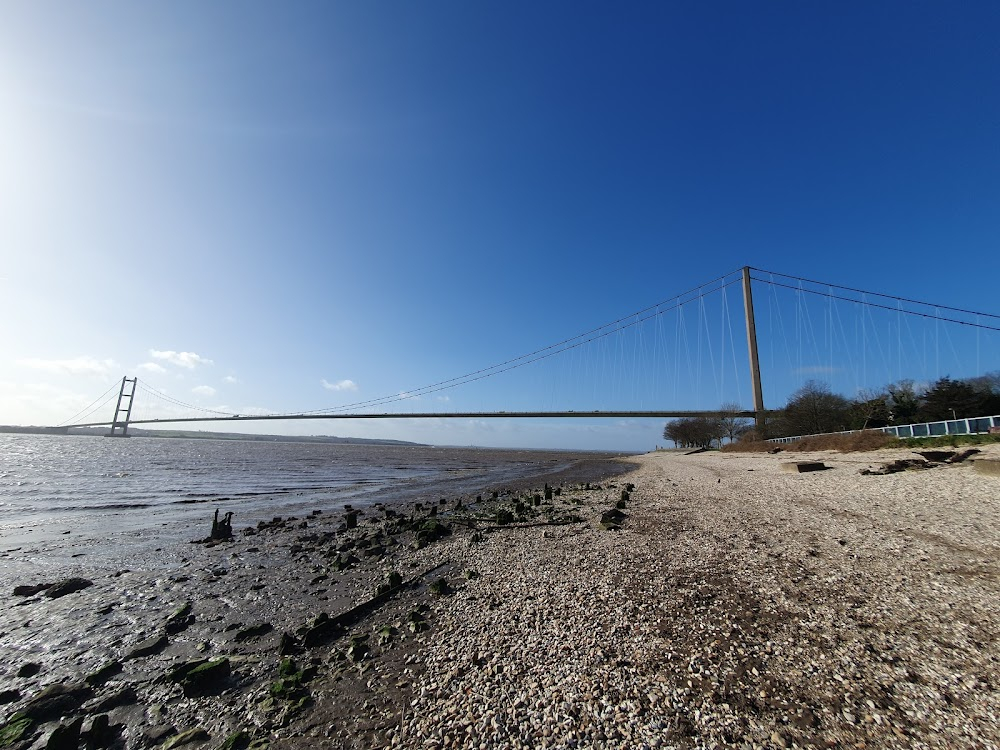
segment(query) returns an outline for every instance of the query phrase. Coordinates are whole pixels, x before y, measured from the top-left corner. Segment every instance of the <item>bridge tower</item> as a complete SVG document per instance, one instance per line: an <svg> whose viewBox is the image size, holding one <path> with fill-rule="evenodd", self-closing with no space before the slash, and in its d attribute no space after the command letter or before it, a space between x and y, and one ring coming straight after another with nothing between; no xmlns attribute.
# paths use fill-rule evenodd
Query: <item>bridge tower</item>
<svg viewBox="0 0 1000 750"><path fill-rule="evenodd" d="M115 414L111 426L111 430L107 437L128 437L127 431L137 384L137 378L131 378L123 377L120 391L117 402ZM126 393L126 385L131 384L130 390ZM124 421L121 417L124 411ZM115 432L120 428L120 433Z"/></svg>
<svg viewBox="0 0 1000 750"><path fill-rule="evenodd" d="M744 300L751 380L753 392L753 403L755 415L755 426L759 432L765 425L765 416L762 392L755 323L750 273L750 267L746 266L742 270Z"/></svg>

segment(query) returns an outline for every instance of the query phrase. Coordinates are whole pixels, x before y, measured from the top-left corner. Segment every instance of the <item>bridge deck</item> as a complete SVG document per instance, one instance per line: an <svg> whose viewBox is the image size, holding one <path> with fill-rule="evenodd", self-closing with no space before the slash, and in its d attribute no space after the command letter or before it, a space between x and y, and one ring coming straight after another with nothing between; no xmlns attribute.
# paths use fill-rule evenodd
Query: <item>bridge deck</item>
<svg viewBox="0 0 1000 750"><path fill-rule="evenodd" d="M127 423L131 426L138 425L214 422L296 420L399 419L540 418L678 418L701 417L737 417L754 418L756 412L750 411L730 412L710 411L656 410L652 411L546 411L512 412L499 411L435 413L431 412L399 413L360 413L252 415L239 415L207 417L132 420ZM92 427L111 426L111 421L72 425L72 427Z"/></svg>

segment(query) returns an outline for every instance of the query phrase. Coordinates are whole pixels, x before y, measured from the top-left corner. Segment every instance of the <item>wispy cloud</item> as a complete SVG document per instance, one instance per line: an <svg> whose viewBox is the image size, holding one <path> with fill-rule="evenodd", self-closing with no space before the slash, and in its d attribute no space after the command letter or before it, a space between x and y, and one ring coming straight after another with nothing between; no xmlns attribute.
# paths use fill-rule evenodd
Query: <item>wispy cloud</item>
<svg viewBox="0 0 1000 750"><path fill-rule="evenodd" d="M228 375L223 378L224 382L228 384L235 384L240 382L236 377L231 375Z"/></svg>
<svg viewBox="0 0 1000 750"><path fill-rule="evenodd" d="M450 402L450 397L445 395L446 396L438 396L437 395L436 400L440 402Z"/></svg>
<svg viewBox="0 0 1000 750"><path fill-rule="evenodd" d="M206 385L200 385L192 388L192 392L198 395L208 397L212 397L217 393L216 389L210 386Z"/></svg>
<svg viewBox="0 0 1000 750"><path fill-rule="evenodd" d="M210 365L214 364L212 360L203 357L193 352L179 352L168 350L164 351L158 350L150 350L150 355L155 359L161 360L177 366L189 369L193 369L200 365Z"/></svg>
<svg viewBox="0 0 1000 750"><path fill-rule="evenodd" d="M354 381L347 379L342 380L332 383L322 378L321 383L322 387L328 390L335 391L358 391L358 386Z"/></svg>
<svg viewBox="0 0 1000 750"><path fill-rule="evenodd" d="M166 369L160 365L154 362L146 362L137 366L137 369L145 372L157 374L166 372Z"/></svg>
<svg viewBox="0 0 1000 750"><path fill-rule="evenodd" d="M30 358L17 360L17 364L24 367L54 373L62 373L76 375L107 375L119 368L118 364L114 360L108 359L101 360L87 356L83 356L70 359L50 359Z"/></svg>

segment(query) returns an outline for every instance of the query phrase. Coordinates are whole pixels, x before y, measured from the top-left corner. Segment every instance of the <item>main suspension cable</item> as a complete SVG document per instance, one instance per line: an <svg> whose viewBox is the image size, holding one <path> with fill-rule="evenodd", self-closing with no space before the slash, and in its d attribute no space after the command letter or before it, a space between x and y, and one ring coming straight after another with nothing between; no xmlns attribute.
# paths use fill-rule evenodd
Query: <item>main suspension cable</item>
<svg viewBox="0 0 1000 750"><path fill-rule="evenodd" d="M760 279L755 278L754 280L775 286L827 297L862 305L926 318L943 322L949 322L985 330L1000 331L1000 326L991 326L979 323L922 312L915 310L908 310L868 301L860 300L827 292L782 283L774 280ZM877 296L932 307L970 314L1000 319L1000 316L941 306L874 293ZM844 289L846 287L833 287Z"/></svg>
<svg viewBox="0 0 1000 750"><path fill-rule="evenodd" d="M797 281L852 292L858 294L874 296L897 301L972 315L983 316L1000 320L1000 314L993 314L915 300L895 295L857 289L841 285L833 284L751 267L750 270ZM766 283L773 283L783 286L788 286L771 280L754 278L754 280ZM952 321L946 318L937 318L950 322L962 322L960 321ZM883 307L874 303L866 303L878 307ZM848 298L840 298L858 302ZM814 291L804 289L802 291ZM938 317L929 315L926 317Z"/></svg>
<svg viewBox="0 0 1000 750"><path fill-rule="evenodd" d="M62 427L78 420L83 415L91 413L99 408L98 403L107 397L109 393L113 393L114 389L120 386L121 381L117 381L89 405L68 419L56 425ZM102 407L106 401L100 404Z"/></svg>
<svg viewBox="0 0 1000 750"><path fill-rule="evenodd" d="M658 304L647 307L637 312L591 330L587 332L492 366L470 373L416 389L407 390L400 393L341 406L294 413L289 414L339 413L359 408L389 404L479 381L553 356L579 347L641 323L740 282L739 278L731 280L718 287L703 291L707 287L722 281L738 272L731 272ZM662 306L677 299L672 306L664 308Z"/></svg>

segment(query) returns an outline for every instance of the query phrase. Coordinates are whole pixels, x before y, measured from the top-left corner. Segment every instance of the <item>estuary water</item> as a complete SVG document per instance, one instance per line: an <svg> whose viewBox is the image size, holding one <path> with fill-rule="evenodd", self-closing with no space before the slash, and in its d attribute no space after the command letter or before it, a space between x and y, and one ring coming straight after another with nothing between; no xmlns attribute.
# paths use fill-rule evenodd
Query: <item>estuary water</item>
<svg viewBox="0 0 1000 750"><path fill-rule="evenodd" d="M623 467L606 461L620 454L426 447L198 439L128 438L2 434L0 438L0 553L13 551L74 555L92 552L95 546L168 543L208 536L214 511L234 512L234 529L277 516L305 516L315 511L340 512L345 504L363 508L374 503L397 504L455 498L551 476L564 476L573 482L620 472Z"/></svg>

